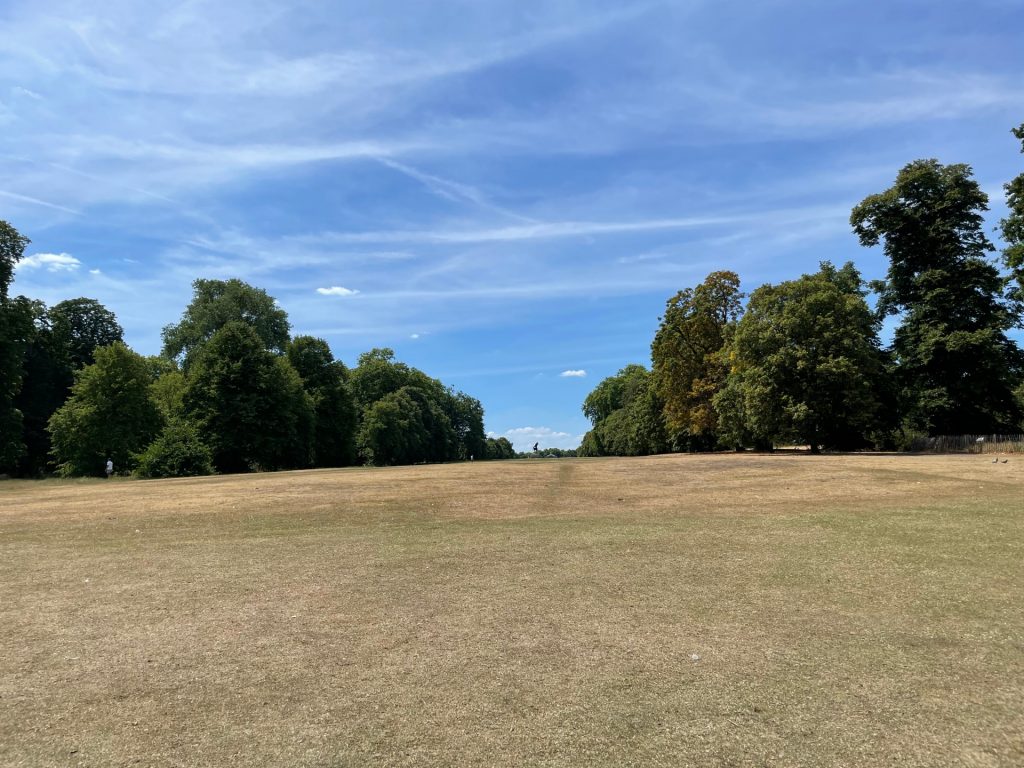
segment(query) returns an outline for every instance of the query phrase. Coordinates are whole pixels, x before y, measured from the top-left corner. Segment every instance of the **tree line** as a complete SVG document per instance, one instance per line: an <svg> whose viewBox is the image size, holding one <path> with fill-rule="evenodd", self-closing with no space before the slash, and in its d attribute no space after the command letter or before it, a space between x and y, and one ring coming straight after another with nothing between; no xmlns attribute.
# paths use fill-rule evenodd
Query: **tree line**
<svg viewBox="0 0 1024 768"><path fill-rule="evenodd" d="M825 260L817 272L743 293L736 272L714 271L700 284L670 297L651 346L651 367L632 364L599 383L583 402L583 411L593 424L579 448L579 455L640 455L682 450L769 448L778 444L807 444L812 451L907 447L917 436L1024 432L1024 354L1007 332L1024 326L1024 172L1005 185L1009 213L998 225L1004 245L999 262L988 256L997 250L983 229L988 200L966 164L944 165L933 159L914 161L900 170L892 187L864 199L851 213L850 224L863 247L882 245L889 264L885 278L866 284L852 262L838 267ZM881 323L890 315L898 318L891 345L880 342ZM1024 145L1023 124L1012 132Z"/></svg>
<svg viewBox="0 0 1024 768"><path fill-rule="evenodd" d="M361 355L352 370L334 356L325 340L304 335L292 337L286 312L264 291L238 280L195 280L193 298L178 322L163 329L161 355L142 357L123 343L123 331L114 314L93 298L72 299L50 307L22 296L7 296L16 266L30 240L0 220L0 473L29 477L55 473L65 476L102 475L108 458L120 472L159 477L315 467L339 467L363 463L380 465L515 457L510 441L484 435L482 403L395 359L393 350L379 347Z"/></svg>

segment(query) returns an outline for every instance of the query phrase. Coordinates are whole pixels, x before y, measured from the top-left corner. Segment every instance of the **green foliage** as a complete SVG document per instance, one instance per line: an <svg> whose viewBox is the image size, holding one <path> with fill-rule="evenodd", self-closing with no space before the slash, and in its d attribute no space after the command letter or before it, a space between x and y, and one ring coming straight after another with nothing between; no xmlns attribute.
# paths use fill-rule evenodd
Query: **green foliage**
<svg viewBox="0 0 1024 768"><path fill-rule="evenodd" d="M114 314L97 300L88 298L76 298L58 303L49 310L49 322L53 338L52 347L60 356L71 372L93 363L95 350L123 340L123 331Z"/></svg>
<svg viewBox="0 0 1024 768"><path fill-rule="evenodd" d="M311 399L315 414L314 465L321 467L335 467L353 464L356 458L355 443L356 421L356 410L348 384L349 373L343 363L334 359L329 347L324 340L306 336L295 337L288 347L287 358L302 380L305 390Z"/></svg>
<svg viewBox="0 0 1024 768"><path fill-rule="evenodd" d="M14 275L14 271L18 261L22 258L26 247L31 241L26 236L22 235L11 225L7 221L0 220L0 302L5 302L8 298L8 291Z"/></svg>
<svg viewBox="0 0 1024 768"><path fill-rule="evenodd" d="M823 447L847 449L863 446L877 426L880 407L876 386L883 369L877 334L877 320L863 299L860 276L850 262L838 271L826 261L818 273L780 284L762 286L752 293L745 315L738 323L729 357L732 367L727 383L715 400L728 437L737 442L749 436L755 442L790 441L809 444L814 452Z"/></svg>
<svg viewBox="0 0 1024 768"><path fill-rule="evenodd" d="M611 416L614 412L627 406L646 385L648 373L644 366L637 364L629 364L620 370L616 375L602 380L584 400L583 413L595 425Z"/></svg>
<svg viewBox="0 0 1024 768"><path fill-rule="evenodd" d="M428 450L428 431L424 424L425 418L416 399L411 396L411 388L403 388L397 391L387 394L371 405L364 414L357 441L360 454L370 463L378 465L405 464L423 460Z"/></svg>
<svg viewBox="0 0 1024 768"><path fill-rule="evenodd" d="M357 362L357 367L351 372L350 383L352 394L357 406L361 410L366 409L387 395L396 392L404 386L421 385L415 374L419 372L400 362L395 362L393 349L387 348L375 348L360 355Z"/></svg>
<svg viewBox="0 0 1024 768"><path fill-rule="evenodd" d="M145 360L119 341L111 345L95 350L95 362L79 371L69 399L54 413L49 422L53 453L60 473L65 476L102 475L107 457L112 459L117 470L132 468L136 454L150 443L161 427L161 417L149 394L150 376Z"/></svg>
<svg viewBox="0 0 1024 768"><path fill-rule="evenodd" d="M33 301L30 305L32 327L27 339L23 360L23 383L20 392L15 399L15 405L23 414L23 440L26 448L13 471L22 476L40 476L52 468L50 436L48 430L49 419L66 400L74 380L73 374L67 361L67 352L59 347L53 335L49 314L43 302Z"/></svg>
<svg viewBox="0 0 1024 768"><path fill-rule="evenodd" d="M1005 334L1019 319L1014 307L1002 299L1004 280L986 255L995 249L984 234L982 214L987 210L987 199L966 165L942 165L934 160L919 160L902 168L892 188L867 198L852 211L851 223L863 246L874 246L882 241L890 264L886 279L872 284L879 293L879 310L884 314L902 314L901 322L894 335L895 377L902 415L911 429L937 434L987 433L1013 430L1022 415L1011 393L1024 364L1020 351Z"/></svg>
<svg viewBox="0 0 1024 768"><path fill-rule="evenodd" d="M24 356L33 336L32 303L22 297L0 300L0 471L10 471L23 456L26 450L23 438L23 414L18 403L24 378Z"/></svg>
<svg viewBox="0 0 1024 768"><path fill-rule="evenodd" d="M169 422L160 434L137 458L136 476L143 478L187 477L213 474L212 453L202 440L195 426L185 421L177 420Z"/></svg>
<svg viewBox="0 0 1024 768"><path fill-rule="evenodd" d="M215 333L199 350L188 376L183 401L185 416L196 425L212 453L215 469L224 473L306 467L310 464L314 425L313 403L304 390L299 376L286 359L277 357L265 349L263 341L252 327L242 322L232 321Z"/></svg>
<svg viewBox="0 0 1024 768"><path fill-rule="evenodd" d="M1018 303L1024 303L1024 173L1021 173L1004 186L1009 215L1000 222L1000 230L1006 246L1003 252L1004 263L1011 273L1014 284L1011 295ZM1022 152L1024 152L1024 124L1011 131L1022 143Z"/></svg>
<svg viewBox="0 0 1024 768"><path fill-rule="evenodd" d="M592 456L607 455L627 456L646 455L664 452L669 448L663 417L664 404L657 393L652 375L641 365L631 364L623 368L614 376L605 379L585 398L583 413L589 417L595 427L583 438L580 455Z"/></svg>
<svg viewBox="0 0 1024 768"><path fill-rule="evenodd" d="M358 358L358 366L351 372L350 383L354 398L363 415L358 442L360 453L374 463L395 464L423 461L445 461L485 455L486 446L483 424L483 409L478 400L451 389L420 371L395 360L393 349L382 348L369 351ZM382 436L383 424L393 420L395 402L408 403L410 398L420 406L408 415L412 426L420 425L430 435L422 439L416 434L394 444ZM387 399L401 391L406 393L405 397ZM375 412L375 407L385 399L387 404Z"/></svg>
<svg viewBox="0 0 1024 768"><path fill-rule="evenodd" d="M739 278L734 272L720 271L711 274L696 288L681 291L668 301L666 310L652 344L652 356L655 385L659 396L664 403L664 419L669 433L684 435L710 446L715 444L719 418L713 406L713 398L724 385L728 368L722 352L742 310Z"/></svg>
<svg viewBox="0 0 1024 768"><path fill-rule="evenodd" d="M450 423L456 446L455 458L466 460L470 457L483 457L487 451L487 445L483 422L484 414L483 407L479 400L463 393L446 389L441 399L441 405Z"/></svg>
<svg viewBox="0 0 1024 768"><path fill-rule="evenodd" d="M280 354L284 353L288 343L290 326L286 314L266 292L237 279L225 281L198 279L193 282L194 296L178 324L167 325L163 330L163 356L181 360L184 371L189 370L202 347L222 328L232 322L240 322L252 328L264 349Z"/></svg>
<svg viewBox="0 0 1024 768"><path fill-rule="evenodd" d="M187 380L182 372L172 369L161 374L150 386L150 393L154 403L164 419L169 422L184 416L184 396L187 386Z"/></svg>
<svg viewBox="0 0 1024 768"><path fill-rule="evenodd" d="M23 373L22 365L26 347L32 332L32 315L30 303L23 299L11 301L8 297L8 288L13 279L14 270L30 240L5 221L0 220L0 471L9 468L21 457L25 450L22 438L22 414L14 402L22 387Z"/></svg>
<svg viewBox="0 0 1024 768"><path fill-rule="evenodd" d="M503 436L498 438L486 438L485 445L485 452L477 458L483 458L489 460L503 460L515 458L516 454L514 447L510 441Z"/></svg>

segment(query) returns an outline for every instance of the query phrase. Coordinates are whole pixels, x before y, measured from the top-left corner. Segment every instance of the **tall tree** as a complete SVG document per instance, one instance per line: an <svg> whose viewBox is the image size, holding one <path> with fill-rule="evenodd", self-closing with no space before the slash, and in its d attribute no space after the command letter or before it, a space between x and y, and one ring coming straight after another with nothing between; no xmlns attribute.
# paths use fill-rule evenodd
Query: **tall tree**
<svg viewBox="0 0 1024 768"><path fill-rule="evenodd" d="M1005 333L1019 320L1010 304L1001 298L1005 281L986 255L995 249L983 232L983 214L987 209L987 199L966 164L943 165L935 160L918 160L901 169L892 188L864 199L852 212L851 223L863 246L883 244L890 263L886 279L872 284L879 293L879 310L886 314L902 314L894 336L895 367L903 416L908 427L936 434L996 432L1015 429L1021 414L1012 392L1023 365L1020 351Z"/></svg>
<svg viewBox="0 0 1024 768"><path fill-rule="evenodd" d="M1000 222L1001 232L1006 245L1003 255L1005 264L1010 271L1015 284L1011 294L1017 302L1024 304L1024 172L1005 185L1009 215ZM1024 153L1024 124L1012 130L1015 137L1022 142L1022 153Z"/></svg>
<svg viewBox="0 0 1024 768"><path fill-rule="evenodd" d="M302 380L305 390L312 399L315 414L314 465L322 467L347 466L355 462L356 409L348 385L348 370L342 362L335 360L326 341L309 336L299 336L292 340L287 350L287 358Z"/></svg>
<svg viewBox="0 0 1024 768"><path fill-rule="evenodd" d="M415 384L414 370L403 363L395 361L393 349L388 348L375 348L358 356L357 365L351 372L350 383L353 396L359 409L365 409L388 394L395 392L405 386Z"/></svg>
<svg viewBox="0 0 1024 768"><path fill-rule="evenodd" d="M480 401L464 393L445 390L442 401L442 407L447 417L454 435L455 445L453 458L465 460L471 458L482 458L486 455L487 445L484 429L484 410Z"/></svg>
<svg viewBox="0 0 1024 768"><path fill-rule="evenodd" d="M591 421L594 427L584 436L580 455L595 456L608 455L631 456L665 452L670 447L664 428L663 413L664 405L657 393L652 374L640 364L629 364L615 375L602 380L584 401L583 412Z"/></svg>
<svg viewBox="0 0 1024 768"><path fill-rule="evenodd" d="M49 428L59 472L65 476L88 475L102 475L106 459L111 457L117 469L129 469L134 466L136 454L143 450L158 433L162 425L161 416L149 393L151 378L144 358L130 350L121 341L95 350L95 362L79 371L70 397L50 419Z"/></svg>
<svg viewBox="0 0 1024 768"><path fill-rule="evenodd" d="M240 322L252 328L264 349L283 355L288 345L290 327L286 312L264 291L237 279L225 281L198 279L193 282L194 296L178 323L166 326L163 330L163 355L180 360L185 370L190 368L199 350L219 330L230 322Z"/></svg>
<svg viewBox="0 0 1024 768"><path fill-rule="evenodd" d="M24 353L33 331L31 303L24 299L8 299L9 286L12 281L16 264L22 257L25 249L30 241L5 221L0 220L0 471L9 469L23 454L25 449L22 437L23 420L21 411L15 406L15 400L22 388Z"/></svg>
<svg viewBox="0 0 1024 768"><path fill-rule="evenodd" d="M739 277L733 271L720 271L710 274L699 286L681 291L669 300L652 345L652 359L655 387L664 404L665 423L670 433L689 435L692 439L711 448L715 445L718 417L712 403L714 397L724 384L728 369L722 351L734 326L742 311Z"/></svg>
<svg viewBox="0 0 1024 768"><path fill-rule="evenodd" d="M300 377L286 360L267 351L262 340L251 326L234 320L221 328L199 350L189 373L183 403L186 417L195 424L212 453L215 467L221 472L244 472L256 468L267 470L309 466L314 424L313 404L303 389Z"/></svg>
<svg viewBox="0 0 1024 768"><path fill-rule="evenodd" d="M716 398L728 436L735 438L748 433L756 440L766 442L797 441L808 444L814 453L823 448L854 448L865 444L879 425L880 400L875 387L882 370L877 320L864 299L860 277L851 262L838 270L826 261L818 273L776 285L765 285L752 292L744 317L738 322L730 354L732 371L725 387Z"/></svg>
<svg viewBox="0 0 1024 768"><path fill-rule="evenodd" d="M40 475L50 467L52 455L48 424L50 418L69 397L76 370L93 363L95 350L122 340L123 332L114 314L95 299L79 298L61 302L48 310L41 301L31 302L32 329L24 354L24 380L15 404L23 413L23 437L26 449L15 470L22 475Z"/></svg>
<svg viewBox="0 0 1024 768"><path fill-rule="evenodd" d="M15 405L23 413L23 437L26 450L16 466L16 473L22 476L38 476L48 471L52 463L50 435L48 429L49 419L68 397L74 378L64 349L59 346L53 334L49 312L43 302L31 302L33 328L24 353L24 378L21 390L15 400Z"/></svg>
<svg viewBox="0 0 1024 768"><path fill-rule="evenodd" d="M0 220L0 302L5 302L8 298L9 287L13 279L16 266L23 256L25 248L31 241L26 236L22 235L11 225L7 221Z"/></svg>
<svg viewBox="0 0 1024 768"><path fill-rule="evenodd" d="M91 364L95 361L95 350L123 340L123 330L113 313L97 300L89 298L77 298L60 302L52 307L48 313L54 349L59 351L70 372Z"/></svg>
<svg viewBox="0 0 1024 768"><path fill-rule="evenodd" d="M430 448L430 434L425 424L426 416L422 411L418 399L413 396L416 390L409 387L404 387L396 391L387 394L370 405L364 413L357 441L360 453L369 463L380 465L406 464L424 460Z"/></svg>

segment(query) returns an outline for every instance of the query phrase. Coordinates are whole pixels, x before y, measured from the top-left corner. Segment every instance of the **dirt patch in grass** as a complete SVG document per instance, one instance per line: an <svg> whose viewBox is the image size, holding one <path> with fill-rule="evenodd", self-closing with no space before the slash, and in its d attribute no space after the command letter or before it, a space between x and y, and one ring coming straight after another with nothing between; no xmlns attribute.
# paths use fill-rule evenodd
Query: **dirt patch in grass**
<svg viewBox="0 0 1024 768"><path fill-rule="evenodd" d="M990 456L742 456L551 460L289 473L168 481L0 483L0 764L15 766L707 765L712 766L1014 766L1024 764L1024 461L992 464Z"/></svg>

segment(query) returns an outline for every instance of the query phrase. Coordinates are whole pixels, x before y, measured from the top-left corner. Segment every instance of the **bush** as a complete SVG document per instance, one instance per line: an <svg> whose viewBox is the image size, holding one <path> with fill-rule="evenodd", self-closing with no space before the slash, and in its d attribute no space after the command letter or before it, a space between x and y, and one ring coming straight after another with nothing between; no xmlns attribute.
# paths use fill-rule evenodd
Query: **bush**
<svg viewBox="0 0 1024 768"><path fill-rule="evenodd" d="M138 464L136 475L143 478L185 477L192 476L213 474L212 455L210 449L203 443L195 426L186 422L178 421L168 425L154 442L142 453L137 456Z"/></svg>

